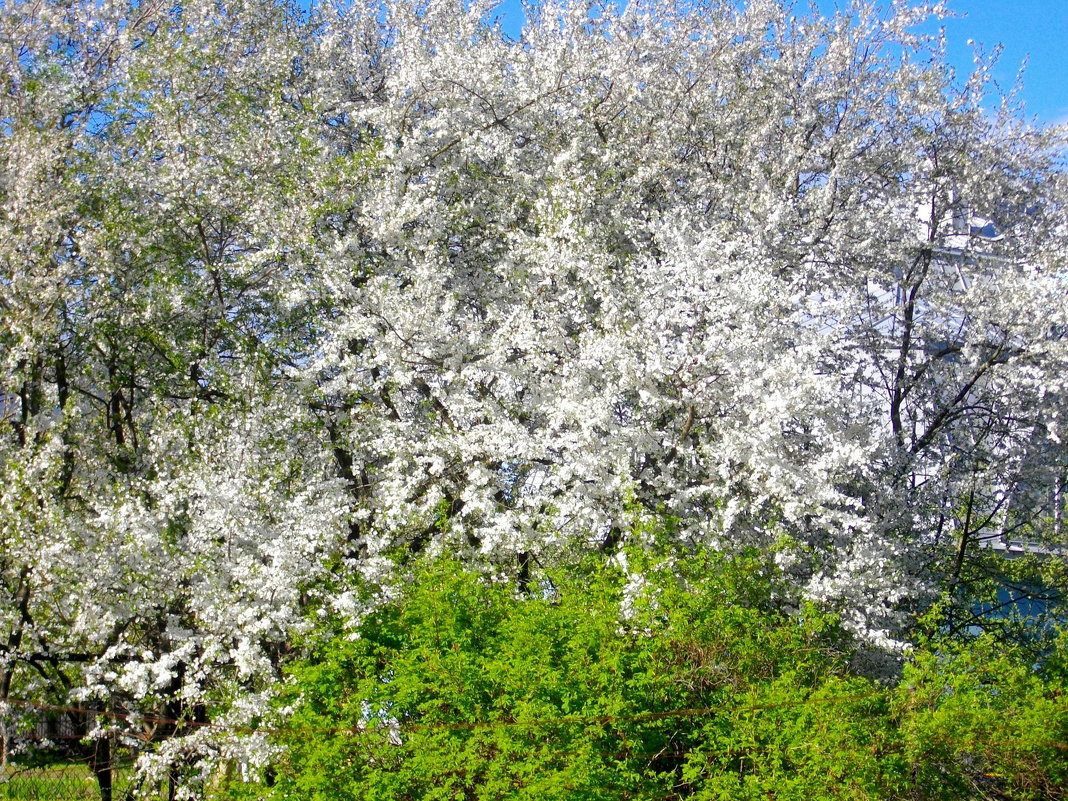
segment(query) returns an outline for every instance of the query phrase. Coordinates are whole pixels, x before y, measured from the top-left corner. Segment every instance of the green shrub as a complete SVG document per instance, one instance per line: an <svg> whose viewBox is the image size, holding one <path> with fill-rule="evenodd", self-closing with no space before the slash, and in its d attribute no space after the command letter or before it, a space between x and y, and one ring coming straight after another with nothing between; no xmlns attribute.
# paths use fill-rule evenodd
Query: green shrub
<svg viewBox="0 0 1068 801"><path fill-rule="evenodd" d="M391 801L395 799L724 799L1063 799L1067 716L1062 649L1050 655L1043 672L989 641L931 640L913 652L896 686L877 683L850 670L851 644L832 617L810 606L790 615L779 608L777 578L761 559L699 555L658 565L642 564L638 581L615 567L584 566L549 576L533 594L473 573L446 559L418 567L402 599L382 606L350 634L336 621L320 630L308 657L292 666L286 703L296 708L270 797L314 801Z"/></svg>

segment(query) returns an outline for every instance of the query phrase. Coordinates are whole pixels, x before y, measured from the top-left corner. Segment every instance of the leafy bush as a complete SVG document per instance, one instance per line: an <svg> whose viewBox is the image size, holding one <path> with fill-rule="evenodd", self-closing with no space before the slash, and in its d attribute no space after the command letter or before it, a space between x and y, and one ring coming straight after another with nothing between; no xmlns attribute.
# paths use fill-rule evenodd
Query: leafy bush
<svg viewBox="0 0 1068 801"><path fill-rule="evenodd" d="M1062 744L1068 737L1062 647L1040 672L986 639L964 644L934 639L913 653L896 687L879 683L852 670L850 645L833 618L811 607L789 615L776 605L777 578L759 559L700 556L643 567L641 574L586 565L551 577L530 593L470 572L451 560L428 561L418 568L403 599L383 606L350 634L335 620L306 659L293 667L286 703L295 709L271 798L385 801L389 799L806 799L868 799L1063 798L1066 781Z"/></svg>

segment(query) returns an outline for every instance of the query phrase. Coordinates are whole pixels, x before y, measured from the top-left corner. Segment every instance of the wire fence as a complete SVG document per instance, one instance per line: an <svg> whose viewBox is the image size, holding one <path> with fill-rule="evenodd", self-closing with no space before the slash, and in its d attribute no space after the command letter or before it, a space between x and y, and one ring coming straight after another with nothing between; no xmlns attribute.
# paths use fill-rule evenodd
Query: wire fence
<svg viewBox="0 0 1068 801"><path fill-rule="evenodd" d="M820 696L775 703L601 715L574 715L528 720L493 720L375 725L311 727L236 726L217 721L182 720L120 711L51 705L16 699L5 699L7 705L40 714L35 725L21 730L21 745L37 745L25 751L32 758L20 764L21 753L9 761L6 748L0 766L0 801L174 801L177 785L173 779L150 787L136 771L137 752L109 738L89 737L88 733L107 721L133 723L166 729L173 735L211 728L221 733L313 736L317 734L395 738L402 734L430 730L460 730L532 728L566 725L610 724L756 712L802 706L853 703L879 697L880 692L834 696ZM629 750L599 755L605 758L684 757L691 751L671 752L662 749L646 755ZM1040 737L1034 744L1068 753L1068 743ZM199 786L197 796L207 801L223 796L218 787ZM747 753L766 749L752 743L744 749ZM717 752L704 747L698 749L705 757ZM1004 747L1016 747L1016 742L1004 742Z"/></svg>
<svg viewBox="0 0 1068 801"><path fill-rule="evenodd" d="M36 763L22 764L12 761L0 767L0 801L174 801L181 785L180 781L165 780L150 784L136 769L136 753L121 749L101 771L101 766L91 757L73 755L69 753L38 753ZM197 786L195 796L203 801L215 801L223 796L222 788L227 782L226 772L220 769L218 782ZM106 787L101 785L100 776L102 772L106 773Z"/></svg>
<svg viewBox="0 0 1068 801"><path fill-rule="evenodd" d="M8 801L100 801L105 797L90 760L86 758L79 759L62 754L57 762L25 766L9 763L0 770L0 799ZM121 801L134 798L135 792L139 788L132 756L128 756L116 760L109 768L110 790L107 794L114 801ZM162 799L162 795L158 793L154 797ZM142 794L140 798L153 798Z"/></svg>
<svg viewBox="0 0 1068 801"><path fill-rule="evenodd" d="M2 783L0 783L0 799L24 799L36 801L79 801L83 799L96 801L100 796L96 781L91 774L80 769L80 766L59 766L52 768L5 770Z"/></svg>
<svg viewBox="0 0 1068 801"><path fill-rule="evenodd" d="M0 801L11 799L42 801L134 801L172 801L180 784L177 774L152 786L137 769L137 756L151 750L153 743L190 733L198 727L197 721L147 717L117 708L64 706L9 698L1 703L0 730ZM115 723L125 723L125 738L117 735ZM201 787L197 797L209 798Z"/></svg>

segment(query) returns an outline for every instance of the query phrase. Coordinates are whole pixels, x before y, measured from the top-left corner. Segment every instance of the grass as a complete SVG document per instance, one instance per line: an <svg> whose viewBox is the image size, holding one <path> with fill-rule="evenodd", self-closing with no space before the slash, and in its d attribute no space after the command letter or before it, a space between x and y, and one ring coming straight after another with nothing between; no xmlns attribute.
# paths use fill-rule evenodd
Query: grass
<svg viewBox="0 0 1068 801"><path fill-rule="evenodd" d="M26 801L60 801L88 799L99 799L99 791L94 777L84 765L75 764L58 764L43 768L22 769L15 767L6 767L3 772L3 782L0 786L0 799Z"/></svg>
<svg viewBox="0 0 1068 801"><path fill-rule="evenodd" d="M59 763L45 767L23 768L8 766L3 769L0 782L0 801L98 801L100 796L96 780L86 765L79 763ZM113 798L121 799L130 775L130 770L120 770L115 773Z"/></svg>

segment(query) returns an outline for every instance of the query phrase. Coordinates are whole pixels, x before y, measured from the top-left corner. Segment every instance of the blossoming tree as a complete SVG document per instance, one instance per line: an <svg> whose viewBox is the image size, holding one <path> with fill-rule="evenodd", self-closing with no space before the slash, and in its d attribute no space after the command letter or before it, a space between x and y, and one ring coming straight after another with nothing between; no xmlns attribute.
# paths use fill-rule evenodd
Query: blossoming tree
<svg viewBox="0 0 1068 801"><path fill-rule="evenodd" d="M394 2L298 8L267 0L184 2L10 2L2 11L0 310L3 487L0 491L0 698L37 693L191 716L210 698L234 698L234 719L254 715L313 599L358 616L347 575L390 582L397 554L439 549L530 581L538 565L574 548L613 554L645 518L667 519L678 546L765 547L793 577L797 595L835 606L853 631L878 644L901 636L915 603L964 583L984 541L1010 534L1051 538L1060 509L1046 501L1063 479L1066 328L1063 132L1025 123L1009 97L990 110L984 66L962 83L945 66L937 44L912 32L939 6L857 3L831 19L798 14L785 2L631 3L623 11L558 1L536 5L519 41L492 25L492 4ZM217 748L206 734L170 739L170 765L183 748Z"/></svg>

